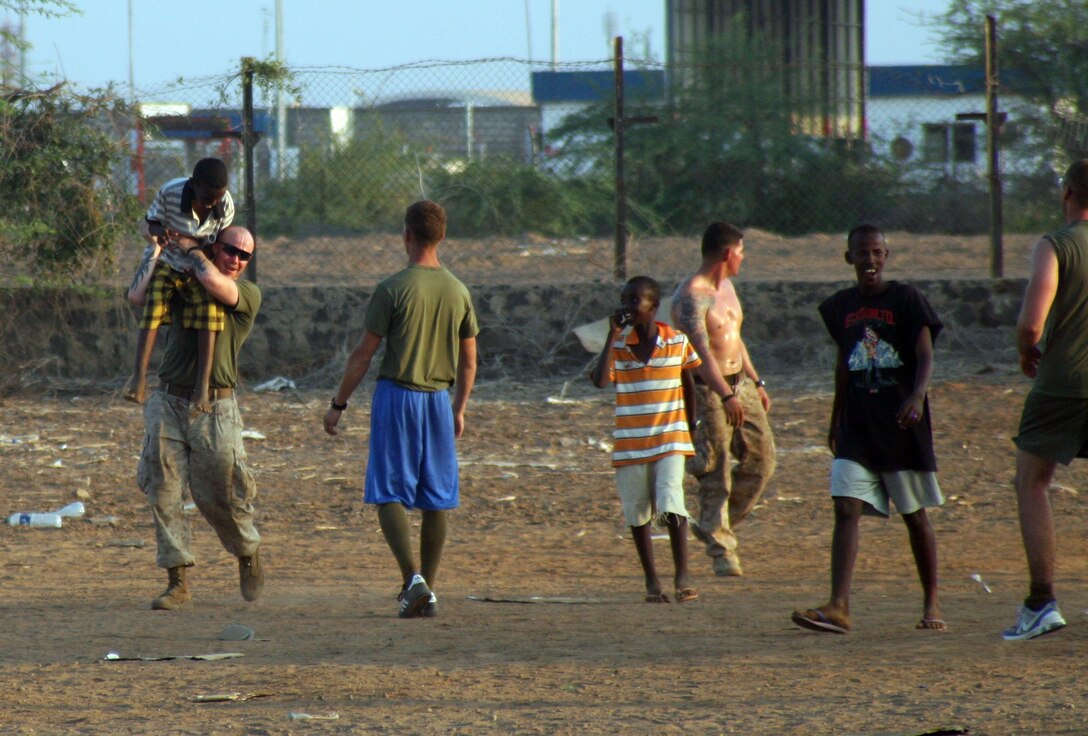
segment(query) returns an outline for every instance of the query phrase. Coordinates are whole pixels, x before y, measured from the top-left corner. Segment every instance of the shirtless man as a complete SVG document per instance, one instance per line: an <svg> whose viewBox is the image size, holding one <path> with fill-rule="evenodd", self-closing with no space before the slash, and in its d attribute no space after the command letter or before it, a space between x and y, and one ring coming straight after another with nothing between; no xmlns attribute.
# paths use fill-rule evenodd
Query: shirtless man
<svg viewBox="0 0 1088 736"><path fill-rule="evenodd" d="M743 574L732 526L744 519L759 500L776 466L773 436L767 418L771 403L764 382L760 379L741 336L743 312L731 279L738 274L744 258L743 232L726 222L713 222L707 227L702 240L702 265L692 277L679 285L673 298L672 315L674 324L685 332L703 362L695 385L699 420L694 432L695 456L688 460L687 470L698 479L699 515L691 530L705 545L716 576L739 576Z"/></svg>

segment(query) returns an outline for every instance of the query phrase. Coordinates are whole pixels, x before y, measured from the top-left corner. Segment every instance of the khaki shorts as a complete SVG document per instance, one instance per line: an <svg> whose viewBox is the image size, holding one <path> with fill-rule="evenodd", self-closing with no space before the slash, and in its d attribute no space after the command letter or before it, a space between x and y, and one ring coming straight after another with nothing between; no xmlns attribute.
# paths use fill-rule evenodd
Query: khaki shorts
<svg viewBox="0 0 1088 736"><path fill-rule="evenodd" d="M934 471L906 471L874 472L855 462L844 459L834 459L831 468L831 497L846 497L858 499L866 503L865 514L889 517L889 499L893 502L898 513L905 515L913 513L923 508L941 506L944 502Z"/></svg>
<svg viewBox="0 0 1088 736"><path fill-rule="evenodd" d="M660 523L666 513L687 518L683 487L685 456L677 454L664 457L652 462L615 467L615 480L627 526L642 526L651 522Z"/></svg>
<svg viewBox="0 0 1088 736"><path fill-rule="evenodd" d="M1069 465L1076 457L1088 457L1088 399L1080 398L1042 396L1030 391L1023 406L1018 435L1012 439L1020 450L1053 462Z"/></svg>

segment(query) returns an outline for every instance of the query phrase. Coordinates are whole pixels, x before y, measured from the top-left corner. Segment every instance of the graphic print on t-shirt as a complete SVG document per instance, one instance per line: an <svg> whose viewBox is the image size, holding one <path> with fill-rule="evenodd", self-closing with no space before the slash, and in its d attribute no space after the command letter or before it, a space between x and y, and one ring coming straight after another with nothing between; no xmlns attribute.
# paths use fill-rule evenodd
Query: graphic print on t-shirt
<svg viewBox="0 0 1088 736"><path fill-rule="evenodd" d="M881 339L877 332L870 325L864 325L862 338L855 346L848 359L848 366L856 386L875 392L880 388L897 384L894 376L884 376L881 369L893 369L904 365L898 353L891 344Z"/></svg>

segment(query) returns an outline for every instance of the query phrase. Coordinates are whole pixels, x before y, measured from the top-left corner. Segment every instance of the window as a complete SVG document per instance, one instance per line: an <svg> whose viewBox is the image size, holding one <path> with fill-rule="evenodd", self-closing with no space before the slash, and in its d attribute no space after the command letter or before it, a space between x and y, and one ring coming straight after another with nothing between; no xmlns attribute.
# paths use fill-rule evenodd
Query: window
<svg viewBox="0 0 1088 736"><path fill-rule="evenodd" d="M926 161L932 163L975 163L977 156L977 148L976 127L974 123L931 123L923 125L923 156Z"/></svg>

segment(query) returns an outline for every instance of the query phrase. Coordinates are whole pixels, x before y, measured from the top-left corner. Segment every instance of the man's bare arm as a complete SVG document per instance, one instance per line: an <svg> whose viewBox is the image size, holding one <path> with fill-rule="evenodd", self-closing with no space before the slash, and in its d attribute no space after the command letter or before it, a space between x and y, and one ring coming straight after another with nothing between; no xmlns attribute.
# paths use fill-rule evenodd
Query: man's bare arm
<svg viewBox="0 0 1088 736"><path fill-rule="evenodd" d="M742 362L742 369L745 375L754 383L758 384L760 377L754 366L745 343L742 338L740 342ZM771 404L769 395L764 386L756 386L765 412L769 412Z"/></svg>
<svg viewBox="0 0 1088 736"><path fill-rule="evenodd" d="M239 291L236 281L223 273L206 257L199 246L193 246L187 255L192 263L191 269L193 274L205 289L211 298L230 308L237 306L239 301Z"/></svg>
<svg viewBox="0 0 1088 736"><path fill-rule="evenodd" d="M452 408L454 415L454 423L455 435L458 439L464 434L464 414L475 382L477 367L477 342L475 337L460 340L455 391Z"/></svg>
<svg viewBox="0 0 1088 736"><path fill-rule="evenodd" d="M147 299L147 289L150 283L151 276L162 248L154 242L150 242L144 251L127 292L127 298L130 303L137 306L143 306Z"/></svg>
<svg viewBox="0 0 1088 736"><path fill-rule="evenodd" d="M699 375L711 390L724 397L732 393L722 376L721 370L711 350L709 336L706 329L706 315L714 301L712 296L705 294L681 294L673 304L673 318L677 327L687 334L690 342L702 361L698 369Z"/></svg>
<svg viewBox="0 0 1088 736"><path fill-rule="evenodd" d="M1058 282L1058 265L1056 252L1049 240L1043 238L1036 243L1032 256L1032 270L1017 324L1017 346L1020 359L1021 371L1027 376L1032 378L1036 375L1041 354L1038 345L1042 337L1046 320L1057 292Z"/></svg>

